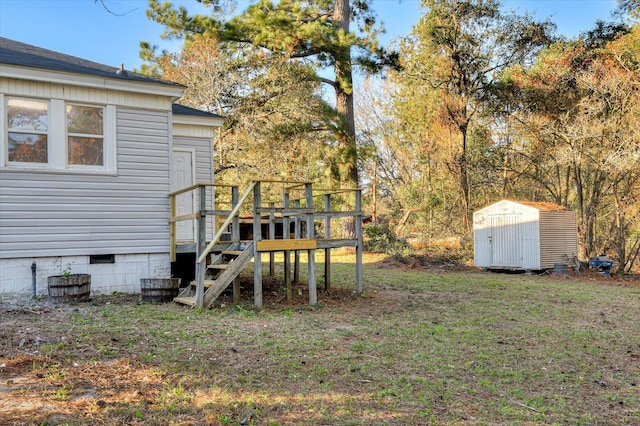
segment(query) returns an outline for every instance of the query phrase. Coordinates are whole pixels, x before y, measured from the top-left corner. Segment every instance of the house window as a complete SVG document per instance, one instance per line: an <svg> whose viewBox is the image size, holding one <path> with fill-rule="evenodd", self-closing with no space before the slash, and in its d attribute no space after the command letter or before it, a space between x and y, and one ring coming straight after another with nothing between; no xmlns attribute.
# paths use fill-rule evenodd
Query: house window
<svg viewBox="0 0 640 426"><path fill-rule="evenodd" d="M3 137L0 141L0 167L63 170L71 172L115 172L116 166L115 121L115 105L96 105L73 103L58 99L33 99L13 97L3 97L0 93L0 116L5 115L7 120L0 120L0 133Z"/></svg>
<svg viewBox="0 0 640 426"><path fill-rule="evenodd" d="M67 161L69 165L79 165L100 166L104 166L104 123L103 114L104 108L91 106L67 105L66 109L67 117Z"/></svg>
<svg viewBox="0 0 640 426"><path fill-rule="evenodd" d="M9 99L7 105L7 116L8 132L7 137L8 149L8 162L15 163L23 163L44 164L48 163L48 103L43 101L16 99Z"/></svg>

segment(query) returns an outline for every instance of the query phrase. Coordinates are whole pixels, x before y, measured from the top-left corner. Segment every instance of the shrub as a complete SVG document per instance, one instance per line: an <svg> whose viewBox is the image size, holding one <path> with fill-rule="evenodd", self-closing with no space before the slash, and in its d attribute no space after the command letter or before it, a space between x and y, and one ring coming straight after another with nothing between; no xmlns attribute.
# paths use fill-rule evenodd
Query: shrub
<svg viewBox="0 0 640 426"><path fill-rule="evenodd" d="M375 253L382 253L390 255L394 259L401 262L405 262L408 258L413 256L415 251L405 240L398 239L394 234L387 226L379 224L367 224L364 228L363 233L366 250Z"/></svg>

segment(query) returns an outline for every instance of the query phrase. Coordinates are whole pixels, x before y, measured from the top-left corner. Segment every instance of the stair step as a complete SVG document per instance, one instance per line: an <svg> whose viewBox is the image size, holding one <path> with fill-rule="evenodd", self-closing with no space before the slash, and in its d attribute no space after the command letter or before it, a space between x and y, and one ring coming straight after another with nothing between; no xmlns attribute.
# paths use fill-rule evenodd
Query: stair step
<svg viewBox="0 0 640 426"><path fill-rule="evenodd" d="M227 269L221 272L221 274L217 277L215 285L210 288L204 293L203 302L205 307L209 308L221 293L237 278L240 273L248 264L253 257L254 250L253 249L253 243L246 246L238 257L234 261L229 264Z"/></svg>
<svg viewBox="0 0 640 426"><path fill-rule="evenodd" d="M177 297L172 300L176 303L180 303L183 304L190 306L195 306L195 297Z"/></svg>
<svg viewBox="0 0 640 426"><path fill-rule="evenodd" d="M224 270L228 269L229 265L230 264L216 264L214 265L208 265L208 268L213 269L217 269Z"/></svg>
<svg viewBox="0 0 640 426"><path fill-rule="evenodd" d="M221 252L223 253L221 254L226 255L238 256L243 252L240 250L226 250Z"/></svg>
<svg viewBox="0 0 640 426"><path fill-rule="evenodd" d="M204 280L204 287L207 288L211 287L215 282L215 280ZM197 284L197 280L196 282L195 280L190 282L190 285L195 287Z"/></svg>

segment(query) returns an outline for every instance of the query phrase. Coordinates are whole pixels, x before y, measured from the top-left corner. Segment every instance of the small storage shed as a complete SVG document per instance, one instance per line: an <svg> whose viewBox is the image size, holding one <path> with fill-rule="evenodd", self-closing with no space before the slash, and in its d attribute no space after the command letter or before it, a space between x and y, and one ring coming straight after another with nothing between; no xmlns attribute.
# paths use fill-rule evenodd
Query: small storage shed
<svg viewBox="0 0 640 426"><path fill-rule="evenodd" d="M474 231L474 263L476 267L491 269L520 270L543 270L553 268L555 264L566 264L578 254L576 213L556 204L541 202L518 202L503 200L475 212L473 217Z"/></svg>

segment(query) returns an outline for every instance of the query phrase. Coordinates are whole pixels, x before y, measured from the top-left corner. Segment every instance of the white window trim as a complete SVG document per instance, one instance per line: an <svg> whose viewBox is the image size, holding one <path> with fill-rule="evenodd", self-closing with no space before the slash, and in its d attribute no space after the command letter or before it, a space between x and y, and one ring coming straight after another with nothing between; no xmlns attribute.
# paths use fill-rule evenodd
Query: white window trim
<svg viewBox="0 0 640 426"><path fill-rule="evenodd" d="M66 149L60 149L61 137L65 137L63 141L66 147L66 125L65 102L59 99L51 99L50 102L49 127L49 137L50 141L48 145L49 147L49 165L51 169L62 170L66 168Z"/></svg>
<svg viewBox="0 0 640 426"><path fill-rule="evenodd" d="M110 172L115 171L116 160L115 137L116 133L115 128L115 105L99 105L83 103L69 102L65 102L63 107L64 121L65 148L63 151L65 168L68 170L83 171ZM103 134L101 135L103 140L103 166L85 165L68 164L68 135L66 123L66 109L67 105L71 105L89 107L98 107L103 108Z"/></svg>
<svg viewBox="0 0 640 426"><path fill-rule="evenodd" d="M0 93L0 168L4 168L6 163L6 158L8 151L8 132L5 130L8 126L8 119L7 114L5 111L5 97L3 93Z"/></svg>
<svg viewBox="0 0 640 426"><path fill-rule="evenodd" d="M94 104L58 99L50 99L25 96L6 96L0 92L0 168L7 170L19 170L42 171L72 173L113 174L117 173L116 111L115 105ZM11 162L8 161L8 128L6 103L7 98L32 99L48 103L48 130L47 137L48 163L44 164ZM66 104L98 107L103 108L103 151L104 157L102 166L69 165L67 160L68 156L68 143L66 119Z"/></svg>
<svg viewBox="0 0 640 426"><path fill-rule="evenodd" d="M8 134L9 130L8 115L8 108L5 102L4 96L0 93L0 113L2 118L0 126L1 136L0 142L1 147L0 152L0 166L4 166L10 168L41 170L45 170L49 169L51 160L50 127L48 122L47 123L47 163L25 162L9 162L8 149ZM42 102L47 104L47 112L48 120L50 119L51 104L50 100L31 97L14 96L10 96L9 99L17 99L32 100L38 102Z"/></svg>

